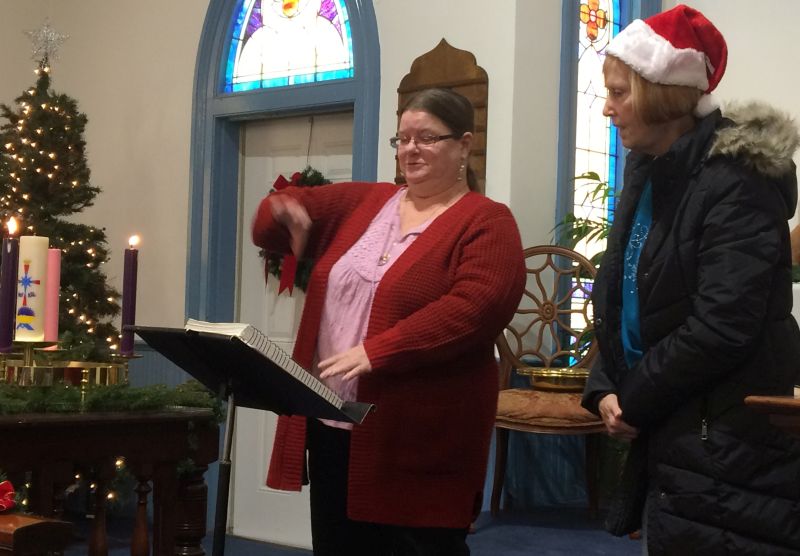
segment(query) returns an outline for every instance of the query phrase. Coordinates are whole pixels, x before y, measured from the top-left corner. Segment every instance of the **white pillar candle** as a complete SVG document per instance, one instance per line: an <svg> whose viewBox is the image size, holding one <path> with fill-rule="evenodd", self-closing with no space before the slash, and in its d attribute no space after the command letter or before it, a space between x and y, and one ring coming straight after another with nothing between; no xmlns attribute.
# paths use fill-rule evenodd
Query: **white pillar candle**
<svg viewBox="0 0 800 556"><path fill-rule="evenodd" d="M47 269L47 261L49 242L49 238L38 236L21 236L20 241L17 298L17 309L15 341L27 341L40 342L44 340Z"/></svg>

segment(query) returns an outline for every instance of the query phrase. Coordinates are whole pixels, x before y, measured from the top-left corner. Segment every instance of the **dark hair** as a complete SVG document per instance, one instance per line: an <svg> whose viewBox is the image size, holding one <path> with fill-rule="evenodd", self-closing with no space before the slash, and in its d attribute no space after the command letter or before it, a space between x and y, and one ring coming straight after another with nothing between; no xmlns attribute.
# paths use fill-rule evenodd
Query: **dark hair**
<svg viewBox="0 0 800 556"><path fill-rule="evenodd" d="M409 110L417 110L425 112L438 118L455 134L460 136L467 132L474 133L474 109L470 101L464 96L449 89L439 88L433 88L420 91L407 101L400 111L399 116ZM470 190L477 191L478 187L477 175L467 162L466 179Z"/></svg>

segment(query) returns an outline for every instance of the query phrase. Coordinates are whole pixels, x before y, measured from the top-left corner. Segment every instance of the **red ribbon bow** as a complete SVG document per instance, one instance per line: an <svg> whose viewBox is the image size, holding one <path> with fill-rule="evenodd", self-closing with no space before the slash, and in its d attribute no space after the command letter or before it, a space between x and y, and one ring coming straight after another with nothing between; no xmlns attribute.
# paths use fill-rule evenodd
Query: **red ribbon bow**
<svg viewBox="0 0 800 556"><path fill-rule="evenodd" d="M10 481L6 480L1 482L0 483L0 511L5 511L14 508L16 504L15 499L16 493Z"/></svg>
<svg viewBox="0 0 800 556"><path fill-rule="evenodd" d="M295 256L291 254L286 254L282 260L281 275L279 285L279 294L288 288L289 294L292 295L297 269L297 260ZM272 186L275 191L279 191L289 186L297 186L302 185L301 182L303 175L301 172L294 172L291 177L291 181L288 180L280 173Z"/></svg>
<svg viewBox="0 0 800 556"><path fill-rule="evenodd" d="M300 172L295 172L291 177L291 181L287 180L282 174L279 174L274 183L272 188L276 191L279 191L289 186L297 186L301 185L302 173Z"/></svg>

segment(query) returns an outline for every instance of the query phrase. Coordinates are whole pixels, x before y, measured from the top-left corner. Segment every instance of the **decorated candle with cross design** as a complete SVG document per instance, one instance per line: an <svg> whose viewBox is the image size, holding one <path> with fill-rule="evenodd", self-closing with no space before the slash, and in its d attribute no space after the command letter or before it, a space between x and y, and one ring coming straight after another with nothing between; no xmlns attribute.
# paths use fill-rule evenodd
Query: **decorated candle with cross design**
<svg viewBox="0 0 800 556"><path fill-rule="evenodd" d="M45 332L45 311L47 272L47 262L49 241L48 237L32 236L20 236L18 280L17 305L15 341L43 341Z"/></svg>

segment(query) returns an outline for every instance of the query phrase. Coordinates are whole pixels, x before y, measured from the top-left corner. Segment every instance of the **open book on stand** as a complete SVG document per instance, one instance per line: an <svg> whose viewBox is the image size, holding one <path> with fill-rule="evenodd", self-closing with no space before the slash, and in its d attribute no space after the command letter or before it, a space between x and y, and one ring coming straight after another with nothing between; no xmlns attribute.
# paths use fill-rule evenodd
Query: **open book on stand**
<svg viewBox="0 0 800 556"><path fill-rule="evenodd" d="M215 323L189 319L184 329L172 328L135 326L134 331L151 346L214 392L225 395L232 389L236 406L268 410L279 414L302 415L356 423L361 423L374 406L367 403L344 401L333 391L294 361L290 356L258 329L246 323Z"/></svg>

